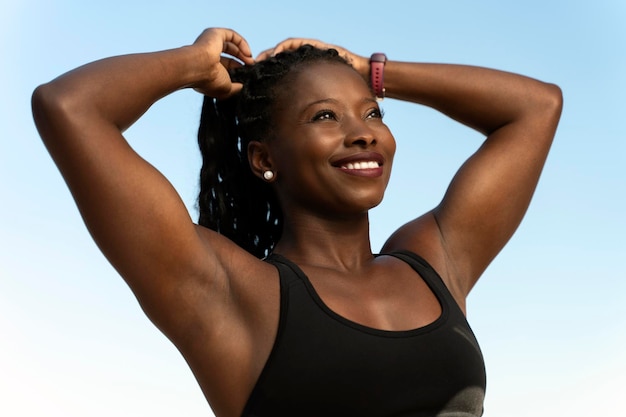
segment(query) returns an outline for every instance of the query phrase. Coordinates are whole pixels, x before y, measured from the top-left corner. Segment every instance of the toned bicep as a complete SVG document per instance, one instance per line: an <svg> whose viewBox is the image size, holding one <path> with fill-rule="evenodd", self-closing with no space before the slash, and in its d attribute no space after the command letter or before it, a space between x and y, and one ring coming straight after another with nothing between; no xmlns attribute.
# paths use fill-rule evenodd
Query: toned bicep
<svg viewBox="0 0 626 417"><path fill-rule="evenodd" d="M531 123L513 123L499 129L490 135L475 154L466 161L454 177L441 203L434 211L449 258L455 263L454 270L460 271L458 278L467 293L485 269L510 238L519 225L530 203L549 150L556 125L553 121L539 119Z"/></svg>
<svg viewBox="0 0 626 417"><path fill-rule="evenodd" d="M37 124L46 145L68 185L83 218L94 239L107 258L126 280L135 292L158 285L159 277L165 277L174 272L181 272L184 265L195 267L192 260L201 258L199 253L206 250L198 236L186 208L177 193L165 177L136 153L125 140L117 127L90 114L82 114L80 109L68 109L58 105L49 105L45 102L34 107ZM43 116L37 113L45 110Z"/></svg>

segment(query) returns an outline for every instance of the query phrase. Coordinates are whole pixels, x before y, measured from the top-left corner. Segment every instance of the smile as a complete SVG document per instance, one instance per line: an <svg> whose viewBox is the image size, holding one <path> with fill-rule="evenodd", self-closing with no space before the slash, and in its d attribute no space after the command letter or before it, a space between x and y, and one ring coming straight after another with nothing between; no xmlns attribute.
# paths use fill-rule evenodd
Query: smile
<svg viewBox="0 0 626 417"><path fill-rule="evenodd" d="M360 161L356 162L351 162L344 164L339 167L342 169L352 170L375 169L379 167L380 167L380 163L376 161Z"/></svg>
<svg viewBox="0 0 626 417"><path fill-rule="evenodd" d="M365 177L374 178L382 176L383 174L384 157L378 152L359 152L331 161L331 165L338 169L342 172L349 175L360 177Z"/></svg>

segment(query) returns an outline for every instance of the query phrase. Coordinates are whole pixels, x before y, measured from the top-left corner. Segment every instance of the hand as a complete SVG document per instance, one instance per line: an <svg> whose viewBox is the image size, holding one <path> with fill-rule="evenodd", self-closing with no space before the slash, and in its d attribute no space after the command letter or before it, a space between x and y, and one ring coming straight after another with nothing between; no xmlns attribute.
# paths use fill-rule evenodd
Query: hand
<svg viewBox="0 0 626 417"><path fill-rule="evenodd" d="M192 85L195 90L211 97L222 98L230 97L240 91L243 86L239 83L233 83L227 70L242 66L242 62L250 65L254 64L250 48L246 40L236 32L230 29L212 28L206 30L197 38L192 47L204 48L204 53L208 56L207 61L206 75L203 80ZM226 54L238 59L238 60L222 55Z"/></svg>
<svg viewBox="0 0 626 417"><path fill-rule="evenodd" d="M370 72L369 58L360 56L353 53L344 48L334 45L325 43L319 40L300 38L289 38L279 43L275 46L260 53L257 57L257 61L263 60L284 51L294 50L304 45L308 44L321 49L336 49L341 57L342 57L359 72L364 79L369 80L369 70Z"/></svg>

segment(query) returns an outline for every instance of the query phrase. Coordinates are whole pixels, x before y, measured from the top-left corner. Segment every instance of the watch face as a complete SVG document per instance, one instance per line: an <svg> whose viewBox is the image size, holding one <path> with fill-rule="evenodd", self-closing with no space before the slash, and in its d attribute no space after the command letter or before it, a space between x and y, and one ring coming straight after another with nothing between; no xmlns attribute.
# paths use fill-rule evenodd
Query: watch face
<svg viewBox="0 0 626 417"><path fill-rule="evenodd" d="M370 60L372 62L380 62L385 63L387 60L387 58L385 54L383 53L375 53L371 55Z"/></svg>

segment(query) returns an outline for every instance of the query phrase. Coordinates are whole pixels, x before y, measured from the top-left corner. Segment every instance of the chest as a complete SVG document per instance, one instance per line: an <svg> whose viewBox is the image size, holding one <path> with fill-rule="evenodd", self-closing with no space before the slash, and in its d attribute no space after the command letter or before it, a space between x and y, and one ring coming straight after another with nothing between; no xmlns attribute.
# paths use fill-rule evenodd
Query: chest
<svg viewBox="0 0 626 417"><path fill-rule="evenodd" d="M304 269L305 284L312 299L322 308L330 311L350 321L370 328L393 331L401 331L423 327L435 321L442 313L440 301L426 282L408 265L402 263L390 264L389 261L356 275L341 274L330 271L311 269Z"/></svg>
<svg viewBox="0 0 626 417"><path fill-rule="evenodd" d="M404 330L389 330L374 328L343 315L327 304L309 280L282 281L280 324L274 348L249 401L247 410L256 410L254 416L273 415L325 416L438 415L441 410L463 413L469 416L481 416L485 382L484 362L476 340L460 309L453 304L452 297L442 294L439 290L431 291L439 310L434 320L428 320L424 326L411 327Z"/></svg>

